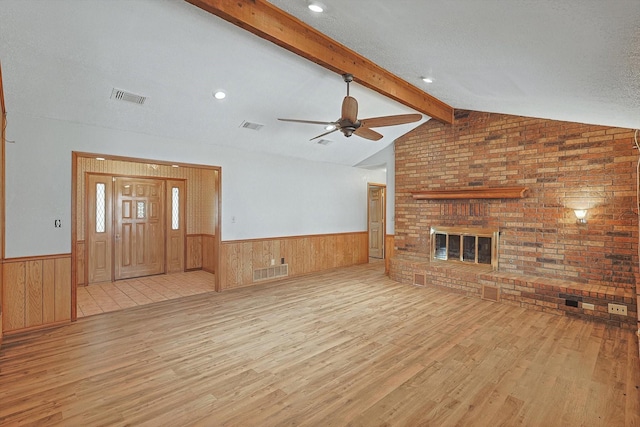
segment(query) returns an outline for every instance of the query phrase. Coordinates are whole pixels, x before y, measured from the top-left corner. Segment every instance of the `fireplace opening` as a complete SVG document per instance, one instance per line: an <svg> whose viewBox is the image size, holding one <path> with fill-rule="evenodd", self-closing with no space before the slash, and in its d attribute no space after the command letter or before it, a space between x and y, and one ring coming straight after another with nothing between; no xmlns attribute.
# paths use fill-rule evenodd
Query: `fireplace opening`
<svg viewBox="0 0 640 427"><path fill-rule="evenodd" d="M432 257L433 260L454 262L479 265L490 265L494 270L498 270L498 259L497 254L498 249L499 231L491 229L477 229L461 227L431 227Z"/></svg>

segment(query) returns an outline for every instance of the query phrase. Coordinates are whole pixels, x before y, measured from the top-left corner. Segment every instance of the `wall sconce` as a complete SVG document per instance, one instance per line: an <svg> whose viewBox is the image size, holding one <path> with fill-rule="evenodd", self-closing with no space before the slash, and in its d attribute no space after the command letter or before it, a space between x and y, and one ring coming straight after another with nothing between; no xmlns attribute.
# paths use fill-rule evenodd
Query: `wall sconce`
<svg viewBox="0 0 640 427"><path fill-rule="evenodd" d="M576 223L579 224L586 224L587 222L586 217L587 213L587 209L575 209L574 212L577 219Z"/></svg>

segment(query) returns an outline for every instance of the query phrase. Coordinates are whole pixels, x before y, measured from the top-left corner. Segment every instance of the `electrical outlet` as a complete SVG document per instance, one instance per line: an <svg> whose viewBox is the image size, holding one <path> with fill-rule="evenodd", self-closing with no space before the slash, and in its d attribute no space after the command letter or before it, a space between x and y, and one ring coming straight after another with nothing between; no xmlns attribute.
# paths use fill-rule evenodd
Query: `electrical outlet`
<svg viewBox="0 0 640 427"><path fill-rule="evenodd" d="M274 266L275 264L275 259L271 259L271 266Z"/></svg>
<svg viewBox="0 0 640 427"><path fill-rule="evenodd" d="M627 314L627 306L618 304L614 304L610 303L608 305L608 313L626 316Z"/></svg>

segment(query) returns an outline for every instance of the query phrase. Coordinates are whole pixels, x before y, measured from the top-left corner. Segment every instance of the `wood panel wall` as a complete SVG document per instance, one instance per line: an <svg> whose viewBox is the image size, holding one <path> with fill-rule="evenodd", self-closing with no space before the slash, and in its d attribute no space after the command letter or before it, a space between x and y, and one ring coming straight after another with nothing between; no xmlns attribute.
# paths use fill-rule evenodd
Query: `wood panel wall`
<svg viewBox="0 0 640 427"><path fill-rule="evenodd" d="M368 262L368 232L361 232L263 239L221 242L220 248L221 254L220 276L222 289L230 289L254 284L253 279L253 271L258 268L270 267L272 258L279 265L284 257L284 262L289 265L289 276L295 276L338 267L343 267Z"/></svg>
<svg viewBox="0 0 640 427"><path fill-rule="evenodd" d="M390 265L390 261L392 257L393 259L395 249L394 244L394 235L385 234L385 274L389 275Z"/></svg>
<svg viewBox="0 0 640 427"><path fill-rule="evenodd" d="M87 279L85 275L85 268L86 264L85 253L85 240L80 241L76 242L76 252L77 256L76 261L77 270L76 277L77 285L87 285Z"/></svg>
<svg viewBox="0 0 640 427"><path fill-rule="evenodd" d="M2 304L4 315L3 329L5 333L16 332L32 329L45 325L71 321L71 254L65 254L42 257L17 258L5 260L3 272L3 281L4 285Z"/></svg>
<svg viewBox="0 0 640 427"><path fill-rule="evenodd" d="M201 233L196 235L186 235L186 251L187 251L185 263L185 269L188 270L202 269L202 237Z"/></svg>
<svg viewBox="0 0 640 427"><path fill-rule="evenodd" d="M214 235L206 234L202 234L202 269L210 273L215 274L216 266L216 239Z"/></svg>

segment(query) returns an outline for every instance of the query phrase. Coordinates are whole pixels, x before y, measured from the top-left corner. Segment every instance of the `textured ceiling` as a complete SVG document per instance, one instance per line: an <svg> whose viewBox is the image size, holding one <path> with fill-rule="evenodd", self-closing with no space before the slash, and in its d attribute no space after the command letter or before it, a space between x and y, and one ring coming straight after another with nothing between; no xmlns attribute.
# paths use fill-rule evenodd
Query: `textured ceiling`
<svg viewBox="0 0 640 427"><path fill-rule="evenodd" d="M195 144L220 145L352 166L382 149L418 124L379 128L385 139L375 142L333 133L327 147L307 141L324 130L319 126L277 122L278 117L320 120L337 120L346 87L339 76L179 0L2 0L0 10L0 50L9 123L12 112L174 138ZM328 11L318 16L307 10L305 1L275 0L271 2L387 69L456 108L480 110L634 128L640 128L640 0L597 1L593 0L546 1L542 0L460 0L448 1L322 0ZM413 112L408 108L355 84L350 93L360 101L360 118ZM143 106L109 100L113 87L149 97ZM258 132L239 127L245 119L265 126ZM229 94L224 101L215 100L211 93L222 88ZM434 83L428 86L419 79L423 76L433 77Z"/></svg>
<svg viewBox="0 0 640 427"><path fill-rule="evenodd" d="M462 0L440 1L321 0L327 10L319 16L308 11L305 1L271 0L273 4L297 17L411 83L425 88L429 93L456 108L495 112L632 128L640 128L640 0ZM432 85L421 85L421 76L433 77Z"/></svg>

